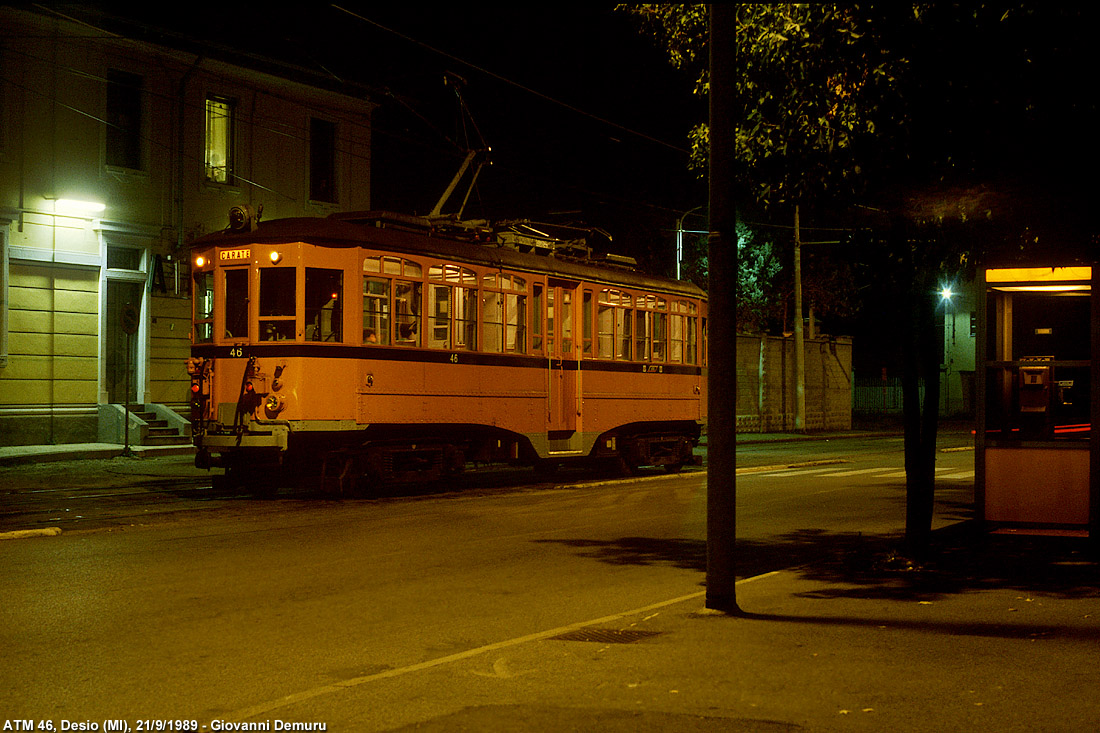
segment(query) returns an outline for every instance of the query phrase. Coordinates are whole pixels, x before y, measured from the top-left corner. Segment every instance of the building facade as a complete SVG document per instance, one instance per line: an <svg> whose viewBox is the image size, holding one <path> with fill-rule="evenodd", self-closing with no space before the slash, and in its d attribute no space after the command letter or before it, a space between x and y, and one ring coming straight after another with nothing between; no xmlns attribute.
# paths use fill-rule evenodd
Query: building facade
<svg viewBox="0 0 1100 733"><path fill-rule="evenodd" d="M305 70L255 58L255 63L120 36L42 12L0 6L0 410L0 446L108 441L122 414L109 407L134 402L179 415L186 412L189 380L183 365L190 349L190 275L186 247L197 236L226 227L230 208L244 205L268 219L370 209L371 100L368 92Z"/></svg>

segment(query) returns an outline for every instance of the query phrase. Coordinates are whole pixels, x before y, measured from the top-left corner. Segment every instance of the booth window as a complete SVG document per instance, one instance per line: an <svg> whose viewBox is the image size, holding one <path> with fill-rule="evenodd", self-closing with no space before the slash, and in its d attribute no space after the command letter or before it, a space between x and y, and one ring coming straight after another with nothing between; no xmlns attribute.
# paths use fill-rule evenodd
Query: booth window
<svg viewBox="0 0 1100 733"><path fill-rule="evenodd" d="M1005 272L1021 278L1033 273L1027 271L990 271L986 274L990 279L987 296L986 363L986 434L990 439L1035 441L1087 439L1091 428L1090 397L1091 357L1091 297L1088 279L1004 282ZM1042 268L1035 277L1047 277L1052 268Z"/></svg>

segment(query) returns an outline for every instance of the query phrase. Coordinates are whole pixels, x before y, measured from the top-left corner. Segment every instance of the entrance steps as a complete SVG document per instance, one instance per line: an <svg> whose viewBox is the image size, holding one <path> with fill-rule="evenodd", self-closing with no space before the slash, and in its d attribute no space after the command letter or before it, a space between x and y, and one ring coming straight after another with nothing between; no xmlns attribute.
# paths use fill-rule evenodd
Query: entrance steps
<svg viewBox="0 0 1100 733"><path fill-rule="evenodd" d="M168 406L160 404L130 404L128 444L138 446L182 446L191 444L191 428L189 422ZM123 444L127 439L125 423L123 419L124 405L99 405L99 442Z"/></svg>

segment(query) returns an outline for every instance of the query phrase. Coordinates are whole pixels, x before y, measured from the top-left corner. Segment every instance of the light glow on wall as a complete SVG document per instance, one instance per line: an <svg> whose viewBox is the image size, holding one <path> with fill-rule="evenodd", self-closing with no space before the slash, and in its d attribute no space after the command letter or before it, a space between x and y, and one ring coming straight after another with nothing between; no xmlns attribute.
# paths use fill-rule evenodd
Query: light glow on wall
<svg viewBox="0 0 1100 733"><path fill-rule="evenodd" d="M106 204L99 202L71 199L57 199L55 202L55 213L64 214L86 215L90 214L101 213L106 209Z"/></svg>

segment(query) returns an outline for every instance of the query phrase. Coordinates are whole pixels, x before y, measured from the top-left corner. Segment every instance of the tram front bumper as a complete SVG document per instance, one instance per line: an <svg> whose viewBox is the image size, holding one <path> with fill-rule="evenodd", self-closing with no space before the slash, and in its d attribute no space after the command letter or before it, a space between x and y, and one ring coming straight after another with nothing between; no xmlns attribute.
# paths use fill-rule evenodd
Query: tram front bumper
<svg viewBox="0 0 1100 733"><path fill-rule="evenodd" d="M196 462L203 461L206 467L222 465L221 461L211 455L245 454L255 452L284 454L288 448L289 426L281 424L266 425L260 426L254 420L248 429L240 435L227 430L213 429L195 438L195 444L198 451Z"/></svg>

